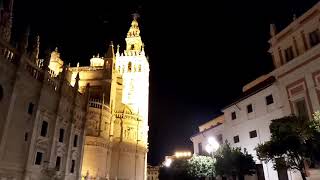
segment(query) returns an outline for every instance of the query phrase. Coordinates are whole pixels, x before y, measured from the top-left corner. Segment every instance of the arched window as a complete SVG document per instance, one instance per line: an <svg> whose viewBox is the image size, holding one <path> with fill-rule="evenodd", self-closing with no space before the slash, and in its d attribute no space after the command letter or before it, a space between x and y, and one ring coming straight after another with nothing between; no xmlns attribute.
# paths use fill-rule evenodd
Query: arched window
<svg viewBox="0 0 320 180"><path fill-rule="evenodd" d="M134 44L131 45L131 50L134 50Z"/></svg>
<svg viewBox="0 0 320 180"><path fill-rule="evenodd" d="M130 61L128 64L128 72L131 72L132 68L132 63Z"/></svg>
<svg viewBox="0 0 320 180"><path fill-rule="evenodd" d="M0 86L0 102L2 100L3 96L3 89L1 85Z"/></svg>
<svg viewBox="0 0 320 180"><path fill-rule="evenodd" d="M139 65L139 70L137 71L141 72L141 65Z"/></svg>

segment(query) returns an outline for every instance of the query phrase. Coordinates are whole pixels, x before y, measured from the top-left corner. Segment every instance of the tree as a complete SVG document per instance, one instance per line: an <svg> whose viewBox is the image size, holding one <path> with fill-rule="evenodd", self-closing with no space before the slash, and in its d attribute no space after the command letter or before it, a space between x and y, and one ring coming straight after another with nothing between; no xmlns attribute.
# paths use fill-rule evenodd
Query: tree
<svg viewBox="0 0 320 180"><path fill-rule="evenodd" d="M176 159L171 163L170 167L160 167L159 180L191 180L193 179L189 176L187 171L188 167L188 160L185 158L179 158L181 159Z"/></svg>
<svg viewBox="0 0 320 180"><path fill-rule="evenodd" d="M271 139L263 144L259 144L256 149L257 153L259 159L266 162L272 161L274 164L274 168L278 170L285 168L300 171L302 178L306 180L306 176L305 165L306 160L314 160L319 154L319 150L320 144L318 139L320 136L319 120L310 121L300 117L300 118L293 115L273 120L270 126Z"/></svg>
<svg viewBox="0 0 320 180"><path fill-rule="evenodd" d="M188 180L203 179L206 177L212 177L213 173L213 161L212 157L195 155L190 158L182 158L176 159L171 163L170 167L160 167L159 179L162 180Z"/></svg>
<svg viewBox="0 0 320 180"><path fill-rule="evenodd" d="M252 157L245 149L243 153L240 148L231 148L229 143L227 142L222 146L220 147L215 156L216 161L214 166L216 173L216 175L220 175L220 176L229 178L234 177L232 178L238 177L239 180L243 180L245 175L253 175L255 172L255 163Z"/></svg>
<svg viewBox="0 0 320 180"><path fill-rule="evenodd" d="M199 178L212 177L216 174L214 174L214 169L213 167L214 161L212 157L196 155L193 156L193 157L188 160L188 165L187 169L189 176L193 177L194 178Z"/></svg>

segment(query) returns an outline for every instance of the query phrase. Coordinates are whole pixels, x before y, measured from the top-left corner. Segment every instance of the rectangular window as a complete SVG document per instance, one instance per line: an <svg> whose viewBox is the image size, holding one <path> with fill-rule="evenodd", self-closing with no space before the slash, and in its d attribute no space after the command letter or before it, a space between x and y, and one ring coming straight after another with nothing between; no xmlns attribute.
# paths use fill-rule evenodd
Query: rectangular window
<svg viewBox="0 0 320 180"><path fill-rule="evenodd" d="M308 112L305 100L303 99L296 101L295 104L296 108L296 112L297 116L306 120L309 120Z"/></svg>
<svg viewBox="0 0 320 180"><path fill-rule="evenodd" d="M28 133L26 132L24 136L24 140L27 141L28 141Z"/></svg>
<svg viewBox="0 0 320 180"><path fill-rule="evenodd" d="M78 135L74 135L73 147L77 147L78 141Z"/></svg>
<svg viewBox="0 0 320 180"><path fill-rule="evenodd" d="M70 173L74 173L75 167L75 160L72 160L71 166Z"/></svg>
<svg viewBox="0 0 320 180"><path fill-rule="evenodd" d="M34 104L33 103L29 103L28 110L28 114L30 114L30 116L33 112Z"/></svg>
<svg viewBox="0 0 320 180"><path fill-rule="evenodd" d="M223 138L222 134L219 134L217 137L217 142L218 140L219 144L223 144Z"/></svg>
<svg viewBox="0 0 320 180"><path fill-rule="evenodd" d="M56 160L56 164L55 167L56 171L59 171L60 170L61 158L60 156L57 156Z"/></svg>
<svg viewBox="0 0 320 180"><path fill-rule="evenodd" d="M232 112L231 115L232 120L236 119L236 112Z"/></svg>
<svg viewBox="0 0 320 180"><path fill-rule="evenodd" d="M47 121L43 121L42 123L40 135L43 137L46 137L47 133L48 126L48 122Z"/></svg>
<svg viewBox="0 0 320 180"><path fill-rule="evenodd" d="M64 129L60 129L59 134L59 142L63 142L64 138Z"/></svg>
<svg viewBox="0 0 320 180"><path fill-rule="evenodd" d="M272 94L267 96L266 97L266 105L269 105L274 103Z"/></svg>
<svg viewBox="0 0 320 180"><path fill-rule="evenodd" d="M42 159L43 153L41 152L37 152L36 154L35 165L41 165L42 161Z"/></svg>
<svg viewBox="0 0 320 180"><path fill-rule="evenodd" d="M257 137L257 131L255 130L253 131L251 131L249 132L250 138L254 138Z"/></svg>
<svg viewBox="0 0 320 180"><path fill-rule="evenodd" d="M202 153L202 143L198 143L198 149L200 156Z"/></svg>
<svg viewBox="0 0 320 180"><path fill-rule="evenodd" d="M319 35L319 30L318 29L310 33L309 34L309 38L311 47L315 46L315 45L319 44L320 40Z"/></svg>
<svg viewBox="0 0 320 180"><path fill-rule="evenodd" d="M294 58L294 55L292 46L291 46L286 49L285 50L285 54L286 62L288 62Z"/></svg>
<svg viewBox="0 0 320 180"><path fill-rule="evenodd" d="M238 143L240 140L239 139L239 135L233 137L234 143Z"/></svg>
<svg viewBox="0 0 320 180"><path fill-rule="evenodd" d="M247 113L249 113L253 112L253 109L252 104L248 104L250 105L247 105Z"/></svg>

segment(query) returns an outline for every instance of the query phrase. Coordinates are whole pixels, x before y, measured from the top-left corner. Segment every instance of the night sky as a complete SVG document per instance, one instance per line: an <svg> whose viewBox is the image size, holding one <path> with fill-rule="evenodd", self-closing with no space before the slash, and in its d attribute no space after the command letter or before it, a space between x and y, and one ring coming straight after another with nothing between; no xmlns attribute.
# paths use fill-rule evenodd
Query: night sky
<svg viewBox="0 0 320 180"><path fill-rule="evenodd" d="M150 61L150 70L149 143L150 143L148 160L150 164L155 165L161 162L165 155L172 155L175 150L184 149L192 150L191 135L197 132L197 126L219 114L221 108L230 103L241 94L242 86L261 75L269 72L273 69L272 60L268 53L269 23L275 23L280 30L292 21L293 14L300 15L315 4L318 0L263 0L247 1L249 0L185 1L177 2L165 0L158 1L152 0L116 0L111 1L107 0L74 1L68 0L15 0L14 28L15 32L15 39L17 39L26 26L30 25L31 37L40 33L42 53L47 48L53 49L57 46L65 62L75 66L78 61L82 65L89 65L89 58L99 53L103 55L108 44L111 40L116 44L120 44L123 50L125 43L124 39L132 21L132 13L136 12L140 14L139 24L146 51Z"/></svg>

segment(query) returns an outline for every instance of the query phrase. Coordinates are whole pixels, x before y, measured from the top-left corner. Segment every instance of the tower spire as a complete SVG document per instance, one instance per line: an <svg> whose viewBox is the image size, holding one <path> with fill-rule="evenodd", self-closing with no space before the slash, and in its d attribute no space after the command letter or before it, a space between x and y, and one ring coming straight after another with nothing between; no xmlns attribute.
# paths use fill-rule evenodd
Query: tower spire
<svg viewBox="0 0 320 180"><path fill-rule="evenodd" d="M133 19L131 23L131 28L130 26L129 30L127 34L126 43L127 45L126 50L128 51L132 50L141 52L142 42L140 35L140 31L137 19L138 19L139 15L136 13L134 14L133 15Z"/></svg>
<svg viewBox="0 0 320 180"><path fill-rule="evenodd" d="M38 34L35 40L35 42L33 42L33 46L30 57L33 61L37 61L38 59L40 48L40 37Z"/></svg>
<svg viewBox="0 0 320 180"><path fill-rule="evenodd" d="M13 0L9 0L11 1L7 4L2 4L5 5L1 8L0 9L0 35L2 39L9 43L11 38L12 21L13 7Z"/></svg>
<svg viewBox="0 0 320 180"><path fill-rule="evenodd" d="M115 57L114 48L113 41L110 41L110 43L106 54L106 58L114 58Z"/></svg>
<svg viewBox="0 0 320 180"><path fill-rule="evenodd" d="M270 24L270 33L271 37L275 36L277 33L275 24Z"/></svg>

